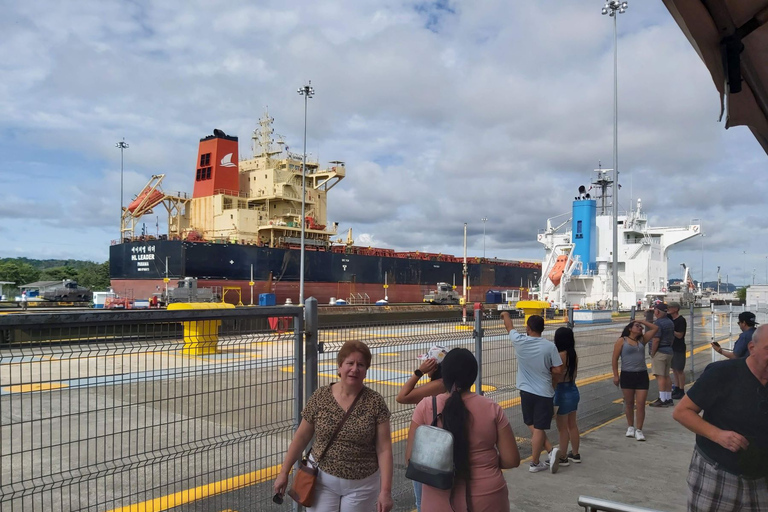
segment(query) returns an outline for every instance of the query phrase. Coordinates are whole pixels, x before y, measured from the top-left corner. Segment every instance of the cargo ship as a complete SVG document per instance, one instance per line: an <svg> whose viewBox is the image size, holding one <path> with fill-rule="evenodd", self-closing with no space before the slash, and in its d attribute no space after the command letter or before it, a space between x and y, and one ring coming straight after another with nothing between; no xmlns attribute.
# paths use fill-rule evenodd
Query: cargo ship
<svg viewBox="0 0 768 512"><path fill-rule="evenodd" d="M514 261L489 258L463 258L442 254L356 246L349 229L346 239L338 238L338 223L327 223L328 192L345 177L347 170L344 161L332 161L328 167L322 169L317 162L306 162L305 184L302 188L303 155L291 153L283 140L274 141L273 119L267 113L261 118L252 138L253 157L239 160L238 138L217 130L200 140L192 194L166 194L161 187L164 175L154 175L122 213L120 240L115 240L110 249L110 274L112 289L123 297L148 297L166 290L169 283L184 277L196 277L202 287L216 288L226 302L252 304L253 297L265 293L274 293L278 303L295 302L299 299L301 229L304 222L305 243L304 296L317 298L321 304L343 299L352 304L375 303L384 299L391 303L421 303L423 298L439 282L456 283L461 293L465 270L467 275L467 301L483 301L488 290L522 290L521 297L541 278L541 263L534 261ZM140 219L163 206L168 214L167 235L135 234ZM304 188L305 216L300 214Z"/></svg>
<svg viewBox="0 0 768 512"><path fill-rule="evenodd" d="M670 247L697 236L701 236L701 226L698 219L692 219L688 225L660 227L650 226L640 198L628 212L616 212L617 224L618 268L613 267L613 202L610 191L613 181L610 169L595 169L595 176L589 188L581 186L573 202L570 217L564 214L547 220L546 228L538 234L538 242L544 245L543 273L536 293L540 299L549 302L556 308L578 307L584 309L627 309L648 307L658 300L665 301L669 293L668 274L668 252ZM617 291L612 289L614 271L618 285Z"/></svg>

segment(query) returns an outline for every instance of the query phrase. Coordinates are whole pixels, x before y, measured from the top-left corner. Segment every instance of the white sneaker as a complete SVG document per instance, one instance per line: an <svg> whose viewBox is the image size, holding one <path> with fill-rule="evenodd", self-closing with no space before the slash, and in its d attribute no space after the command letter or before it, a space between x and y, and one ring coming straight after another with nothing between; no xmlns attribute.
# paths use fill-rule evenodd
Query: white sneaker
<svg viewBox="0 0 768 512"><path fill-rule="evenodd" d="M541 461L537 464L531 461L530 463L529 472L533 473L543 471L547 471L548 467L545 463Z"/></svg>
<svg viewBox="0 0 768 512"><path fill-rule="evenodd" d="M549 469L552 474L557 473L560 464L559 457L560 450L555 446L550 453L549 464Z"/></svg>
<svg viewBox="0 0 768 512"><path fill-rule="evenodd" d="M646 439L641 429L636 429L634 435L635 439L638 441L645 441Z"/></svg>
<svg viewBox="0 0 768 512"><path fill-rule="evenodd" d="M625 436L626 434L626 437L635 437L636 430L635 427L631 426L627 429Z"/></svg>

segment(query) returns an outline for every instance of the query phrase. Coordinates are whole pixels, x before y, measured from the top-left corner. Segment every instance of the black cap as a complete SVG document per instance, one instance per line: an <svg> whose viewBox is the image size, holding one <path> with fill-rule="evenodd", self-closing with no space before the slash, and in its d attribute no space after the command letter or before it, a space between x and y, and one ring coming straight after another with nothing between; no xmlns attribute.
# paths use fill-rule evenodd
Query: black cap
<svg viewBox="0 0 768 512"><path fill-rule="evenodd" d="M662 302L663 303L659 303L654 306L656 310L657 309L661 311L666 312L667 312L667 306L666 304Z"/></svg>
<svg viewBox="0 0 768 512"><path fill-rule="evenodd" d="M738 321L745 323L749 326L752 327L758 324L755 320L756 316L754 313L747 311L738 314Z"/></svg>

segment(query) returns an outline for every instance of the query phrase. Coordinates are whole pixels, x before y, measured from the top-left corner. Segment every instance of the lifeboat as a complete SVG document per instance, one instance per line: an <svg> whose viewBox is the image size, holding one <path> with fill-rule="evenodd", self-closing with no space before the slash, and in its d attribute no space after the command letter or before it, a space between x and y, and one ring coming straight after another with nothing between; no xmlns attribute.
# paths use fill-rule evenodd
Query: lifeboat
<svg viewBox="0 0 768 512"><path fill-rule="evenodd" d="M568 256L566 255L560 255L557 259L553 267L548 276L552 283L556 286L560 284L563 273L567 262Z"/></svg>
<svg viewBox="0 0 768 512"><path fill-rule="evenodd" d="M164 194L158 190L155 189L145 188L128 206L127 210L135 214L137 209L140 209L142 213L146 213L163 200Z"/></svg>

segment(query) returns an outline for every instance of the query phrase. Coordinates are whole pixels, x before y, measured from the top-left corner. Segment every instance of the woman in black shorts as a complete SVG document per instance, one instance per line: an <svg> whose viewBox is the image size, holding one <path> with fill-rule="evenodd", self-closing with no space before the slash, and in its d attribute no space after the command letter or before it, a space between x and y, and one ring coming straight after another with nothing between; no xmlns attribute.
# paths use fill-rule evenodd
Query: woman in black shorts
<svg viewBox="0 0 768 512"><path fill-rule="evenodd" d="M649 379L645 356L645 346L653 337L658 330L658 326L643 320L633 320L625 327L620 338L615 342L612 359L613 377L614 385L620 386L623 392L626 418L628 425L626 437L633 437L639 441L646 441L642 429L644 421L646 400L649 386ZM619 375L619 358L621 358L621 375ZM637 404L637 417L635 422L635 404Z"/></svg>

